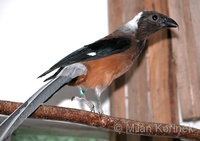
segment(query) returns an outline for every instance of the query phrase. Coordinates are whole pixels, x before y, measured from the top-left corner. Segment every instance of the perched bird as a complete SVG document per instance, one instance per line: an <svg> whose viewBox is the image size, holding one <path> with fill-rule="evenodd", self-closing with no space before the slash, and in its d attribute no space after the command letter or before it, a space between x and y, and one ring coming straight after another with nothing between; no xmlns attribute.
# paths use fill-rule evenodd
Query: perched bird
<svg viewBox="0 0 200 141"><path fill-rule="evenodd" d="M158 13L154 11L145 11L137 14L132 20L128 22L112 33L105 37L91 44L85 46L77 50L65 57L41 75L38 77L42 77L51 72L58 69L52 76L45 80L52 80L45 85L45 86L40 89L19 108L12 114L1 124L0 129L0 141L8 136L37 108L57 91L65 85L78 86L81 96L79 97L73 97L73 99L81 100L87 104L92 111L94 108L93 104L85 98L84 92L88 89L94 89L99 102L99 114L103 113L100 100L100 96L103 91L110 85L112 81L120 76L129 70L133 63L136 59L141 53L145 46L146 41L151 34L163 28L172 27L178 27L178 24L172 19L162 14Z"/></svg>

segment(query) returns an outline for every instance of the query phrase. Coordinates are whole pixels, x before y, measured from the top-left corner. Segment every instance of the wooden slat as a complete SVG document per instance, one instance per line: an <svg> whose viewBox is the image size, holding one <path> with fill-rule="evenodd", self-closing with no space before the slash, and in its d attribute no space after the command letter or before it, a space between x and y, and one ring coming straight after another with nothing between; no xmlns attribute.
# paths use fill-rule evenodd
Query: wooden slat
<svg viewBox="0 0 200 141"><path fill-rule="evenodd" d="M119 78L115 80L116 81L112 84L111 88L112 94L110 95L111 105L111 115L117 117L126 118L126 114L125 97L125 90L124 86L125 82L124 76L123 76Z"/></svg>
<svg viewBox="0 0 200 141"><path fill-rule="evenodd" d="M148 90L147 85L147 66L146 61L145 54L143 54L139 57L141 58L135 62L134 65L129 71L126 75L127 86L128 96L129 119L141 120L147 121L148 119L148 109L147 94ZM124 0L123 7L127 7L123 9L123 16L125 21L129 21L131 19L138 13L144 9L142 1L136 0Z"/></svg>
<svg viewBox="0 0 200 141"><path fill-rule="evenodd" d="M112 94L111 95L111 115L114 116L125 118L125 94L124 85L125 81L124 76L123 76L119 78L112 84L111 89ZM117 29L119 27L123 24L123 20L122 9L123 0L108 0L109 24L109 31L110 33ZM116 103L120 103L121 104L116 104Z"/></svg>
<svg viewBox="0 0 200 141"><path fill-rule="evenodd" d="M109 29L109 33L111 33L115 30L122 25L123 21L122 12L123 6L122 8L123 0L108 0L108 18L109 22L108 20L109 24L108 22Z"/></svg>
<svg viewBox="0 0 200 141"><path fill-rule="evenodd" d="M124 87L125 81L125 77L123 76L115 80L115 82L111 84L110 91L111 91L110 100L110 106L111 114L112 116L125 118L126 117L125 97L125 91ZM111 33L123 24L123 17L122 13L123 7L123 0L108 0L108 6L109 24L109 32ZM125 141L126 139L126 135L121 135L117 133L111 132L110 135L110 141Z"/></svg>
<svg viewBox="0 0 200 141"><path fill-rule="evenodd" d="M119 78L112 84L111 89L112 94L111 95L111 115L114 116L121 117L125 117L125 93L124 88L123 86L125 82L124 77L120 77L122 78ZM122 25L123 23L122 8L123 0L108 0L108 4L109 20L109 30L110 34L112 32ZM116 104L116 103L120 103L121 104Z"/></svg>
<svg viewBox="0 0 200 141"><path fill-rule="evenodd" d="M151 108L152 120L153 122L170 123L179 123L178 114L177 96L176 89L176 80L174 68L173 59L171 48L171 43L168 30L162 30L158 32L151 36L149 43L148 52L149 74L149 85L151 101ZM168 5L167 0L144 0L145 4L147 10L153 10L157 11L166 15L170 15L168 13ZM153 138L154 141L162 141L164 140L169 141L173 139L161 138Z"/></svg>
<svg viewBox="0 0 200 141"><path fill-rule="evenodd" d="M172 33L173 37L174 37L172 41L173 47L173 53L175 57L176 66L177 74L177 83L179 96L180 98L181 108L183 120L188 120L192 119L194 120L200 118L200 112L199 108L200 94L199 96L200 90L200 58L199 60L200 52L199 48L200 44L199 40L200 38L200 29L199 25L200 21L200 18L196 12L200 12L200 2L197 0L177 0L175 1L169 1L169 5L170 15L172 18L176 19L180 27L180 31L175 31Z"/></svg>
<svg viewBox="0 0 200 141"><path fill-rule="evenodd" d="M175 71L174 71L173 58L171 50L171 41L169 37L168 38L169 34L168 30L162 30L152 35L150 39L148 51L149 69L149 76L150 81L149 83L151 96L152 116L152 121L170 123L178 123L178 115L176 94ZM170 15L168 13L168 6L167 0L159 1L161 0L145 0L146 8L149 10L154 10L162 13L166 15ZM174 115L175 114L177 118L171 118L172 114ZM176 107L172 107L173 104Z"/></svg>
<svg viewBox="0 0 200 141"><path fill-rule="evenodd" d="M137 120L148 121L149 117L148 104L147 92L148 94L147 79L147 61L145 56L145 52L143 52L141 56L139 58L134 64L134 66L130 69L126 75L126 86L128 98L128 118L131 119ZM126 22L133 18L139 12L144 10L144 6L142 1L140 0L124 0L123 5L124 9L123 10L123 18ZM127 135L127 140L129 141L133 140L138 141L146 140L151 137L146 137L135 135Z"/></svg>
<svg viewBox="0 0 200 141"><path fill-rule="evenodd" d="M150 113L149 109L148 98L147 93L148 95L147 78L147 61L144 53L142 57L140 57L140 61L137 61L135 65L134 66L135 69L131 69L126 76L127 76L128 83L127 81L128 91L128 104L129 118L131 119L143 121L149 121L150 117ZM147 138L149 139L150 137L128 135L128 141L130 140L139 141L147 140Z"/></svg>
<svg viewBox="0 0 200 141"><path fill-rule="evenodd" d="M128 84L127 82L128 90L128 97L129 101L128 102L129 114L129 118L132 119L145 121L149 121L150 119L150 117L148 105L148 95L147 76L147 64L145 54L141 57L140 58L141 61L137 61L135 65L135 69L131 69L131 70L127 75Z"/></svg>

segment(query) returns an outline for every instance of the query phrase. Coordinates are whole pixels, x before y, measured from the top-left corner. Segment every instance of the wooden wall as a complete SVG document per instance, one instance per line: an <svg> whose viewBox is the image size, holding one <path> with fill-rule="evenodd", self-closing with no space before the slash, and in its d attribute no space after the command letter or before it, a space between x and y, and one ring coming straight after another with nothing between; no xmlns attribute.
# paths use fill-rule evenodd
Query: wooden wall
<svg viewBox="0 0 200 141"><path fill-rule="evenodd" d="M177 85L177 89L180 99L181 109L182 115L184 120L198 120L200 117L200 23L200 15L199 17L200 9L200 0L171 0L168 2L169 8L169 13L172 18L176 19L180 26L180 30L174 30L172 33L172 43L173 47L172 49L176 65Z"/></svg>
<svg viewBox="0 0 200 141"><path fill-rule="evenodd" d="M200 44L197 39L200 39L200 16L198 16L200 12L200 2L196 0L131 0L108 0L109 18L109 31L111 32L134 17L139 12L145 10L153 10L167 15L177 21L180 29L165 29L156 33L150 38L148 48L140 57L131 70L125 75L116 80L110 89L114 92L111 95L111 113L113 116L124 117L137 120L149 121L165 123L179 123L178 110L178 95L179 95L181 106L181 110L184 120L197 119L200 117L199 103L200 99L200 74ZM135 136L114 135L112 133L111 140L133 140L147 140L147 138ZM155 138L152 140L165 140L162 138ZM164 139L168 141L172 139Z"/></svg>

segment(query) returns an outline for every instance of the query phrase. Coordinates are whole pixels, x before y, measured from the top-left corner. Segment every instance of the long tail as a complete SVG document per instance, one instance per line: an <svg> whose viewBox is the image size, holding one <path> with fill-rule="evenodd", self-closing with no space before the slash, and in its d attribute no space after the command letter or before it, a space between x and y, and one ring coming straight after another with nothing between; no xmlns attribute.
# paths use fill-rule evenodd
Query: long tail
<svg viewBox="0 0 200 141"><path fill-rule="evenodd" d="M63 69L63 71L54 79L49 82L41 88L33 95L23 104L17 109L8 117L0 124L0 141L2 141L8 138L18 127L21 124L26 120L28 116L34 112L38 107L53 95L61 88L66 84L72 79L80 75L85 74L87 70L85 66L83 64L77 63L79 64L74 64Z"/></svg>

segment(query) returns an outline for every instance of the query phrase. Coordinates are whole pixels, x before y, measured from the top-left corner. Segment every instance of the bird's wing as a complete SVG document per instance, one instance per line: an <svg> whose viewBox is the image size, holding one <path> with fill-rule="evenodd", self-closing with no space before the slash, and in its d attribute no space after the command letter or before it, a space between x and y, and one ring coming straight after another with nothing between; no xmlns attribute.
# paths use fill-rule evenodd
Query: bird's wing
<svg viewBox="0 0 200 141"><path fill-rule="evenodd" d="M131 45L131 39L127 37L115 37L117 38L113 38L107 39L105 38L97 41L91 44L85 46L75 51L64 58L54 65L48 70L38 77L46 76L45 75L58 68L62 67L75 63L79 62L83 62L93 60L99 59L105 57L118 53L122 52L129 48Z"/></svg>
<svg viewBox="0 0 200 141"><path fill-rule="evenodd" d="M45 85L41 88L33 95L23 104L8 117L0 124L0 141L2 141L4 140L16 130L19 125L31 114L43 103L47 100L52 96L61 88L67 83L74 78L80 75L81 75L85 74L87 70L85 66L84 65L80 63L77 63L66 67L60 72L56 78L50 81Z"/></svg>

